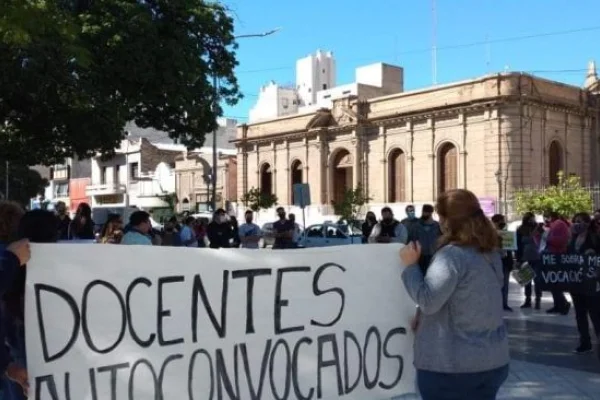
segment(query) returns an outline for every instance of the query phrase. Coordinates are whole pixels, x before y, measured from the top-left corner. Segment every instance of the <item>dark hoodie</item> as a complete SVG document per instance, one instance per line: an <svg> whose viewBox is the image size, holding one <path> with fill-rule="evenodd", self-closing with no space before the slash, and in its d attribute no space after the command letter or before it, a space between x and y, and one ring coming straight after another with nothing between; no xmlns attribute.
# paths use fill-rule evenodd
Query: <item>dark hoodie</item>
<svg viewBox="0 0 600 400"><path fill-rule="evenodd" d="M13 284L20 268L20 262L16 255L11 252L6 250L6 244L0 242L0 297L3 297L5 293L12 289ZM11 358L9 350L5 344L6 342L6 326L4 323L0 323L0 373L3 376L9 363L11 362ZM2 312L2 308L0 308L0 321L5 322L5 317Z"/></svg>

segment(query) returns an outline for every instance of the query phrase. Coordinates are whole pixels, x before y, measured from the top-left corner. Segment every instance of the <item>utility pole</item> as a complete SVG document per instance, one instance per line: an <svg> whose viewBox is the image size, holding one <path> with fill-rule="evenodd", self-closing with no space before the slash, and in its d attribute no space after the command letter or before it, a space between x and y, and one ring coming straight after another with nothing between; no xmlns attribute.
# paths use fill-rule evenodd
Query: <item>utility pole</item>
<svg viewBox="0 0 600 400"><path fill-rule="evenodd" d="M437 19L436 0L432 0L432 77L433 85L437 85Z"/></svg>
<svg viewBox="0 0 600 400"><path fill-rule="evenodd" d="M217 172L218 166L217 141L218 123L212 133L212 160L211 183L212 187L211 194L212 199L211 200L212 212L216 211L217 201ZM273 35L278 32L281 28L276 28L262 33L252 34L246 34L235 36L235 39L246 38L259 38ZM218 108L219 97L218 92L218 77L215 71L213 71L213 86L214 90L213 103L213 111L216 112Z"/></svg>

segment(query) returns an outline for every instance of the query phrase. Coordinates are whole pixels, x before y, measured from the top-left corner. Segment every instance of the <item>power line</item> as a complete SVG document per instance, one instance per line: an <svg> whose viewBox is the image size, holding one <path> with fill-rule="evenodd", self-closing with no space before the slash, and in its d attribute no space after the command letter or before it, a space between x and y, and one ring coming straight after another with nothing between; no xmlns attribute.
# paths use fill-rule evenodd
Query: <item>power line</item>
<svg viewBox="0 0 600 400"><path fill-rule="evenodd" d="M600 30L600 26L593 26L584 28L549 32L496 39L491 39L460 44L436 47L436 51L445 50L453 50L492 44L497 43L503 43L528 40L538 38L555 36L559 36L578 33L597 31ZM294 69L296 66L279 66L281 67L276 67L260 69L235 71L237 73L253 73L273 71ZM420 49L410 50L398 53L398 55L407 55L416 54L429 53L433 50L430 48Z"/></svg>

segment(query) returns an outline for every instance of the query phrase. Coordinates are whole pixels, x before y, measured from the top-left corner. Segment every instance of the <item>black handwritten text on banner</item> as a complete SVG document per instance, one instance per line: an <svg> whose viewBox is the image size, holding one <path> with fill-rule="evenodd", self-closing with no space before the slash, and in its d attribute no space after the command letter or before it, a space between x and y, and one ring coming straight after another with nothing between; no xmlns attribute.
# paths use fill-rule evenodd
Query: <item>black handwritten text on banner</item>
<svg viewBox="0 0 600 400"><path fill-rule="evenodd" d="M594 255L562 254L543 254L541 260L537 265L537 275L536 282L539 282L544 290L553 290L572 291L578 293L584 293L591 294L600 293L600 282L597 275L600 271L600 256Z"/></svg>
<svg viewBox="0 0 600 400"><path fill-rule="evenodd" d="M33 258L28 270L27 329L28 364L34 398L58 400L91 398L140 399L307 399L387 397L413 392L412 337L407 325L415 309L401 285L397 246L350 246L346 248L287 251L180 249L87 245L38 245L33 248Z"/></svg>

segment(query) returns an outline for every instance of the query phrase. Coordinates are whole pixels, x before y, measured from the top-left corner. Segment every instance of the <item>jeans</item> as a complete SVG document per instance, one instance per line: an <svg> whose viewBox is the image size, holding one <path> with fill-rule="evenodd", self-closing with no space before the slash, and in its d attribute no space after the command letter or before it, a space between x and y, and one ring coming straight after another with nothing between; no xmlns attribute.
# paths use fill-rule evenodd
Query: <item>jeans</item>
<svg viewBox="0 0 600 400"><path fill-rule="evenodd" d="M584 346L591 346L591 341L588 318L588 313L592 323L596 336L600 338L600 297L596 296L591 296L579 293L571 293L574 308L578 331L580 336L580 344Z"/></svg>
<svg viewBox="0 0 600 400"><path fill-rule="evenodd" d="M472 373L442 373L420 370L417 371L417 383L423 400L495 400L499 389L508 377L509 367L510 366L506 365L499 368L487 371Z"/></svg>

